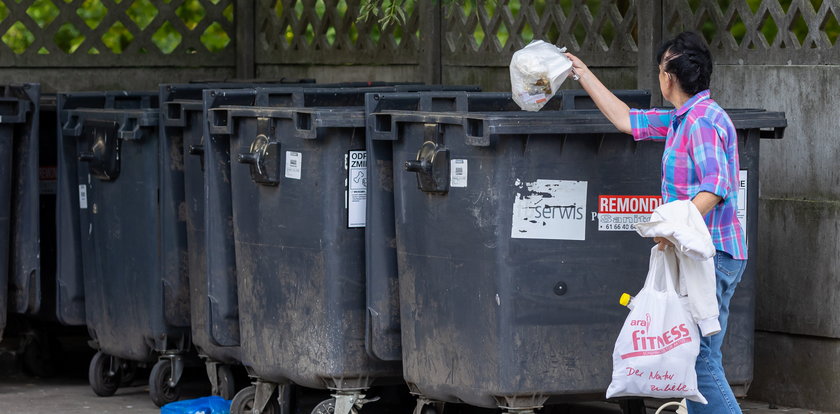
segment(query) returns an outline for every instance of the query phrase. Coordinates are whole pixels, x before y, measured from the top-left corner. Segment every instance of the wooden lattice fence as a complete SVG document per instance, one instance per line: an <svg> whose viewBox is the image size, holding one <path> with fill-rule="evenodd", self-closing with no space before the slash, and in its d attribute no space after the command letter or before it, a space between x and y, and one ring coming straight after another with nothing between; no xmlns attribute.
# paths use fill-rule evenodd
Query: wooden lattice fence
<svg viewBox="0 0 840 414"><path fill-rule="evenodd" d="M442 68L499 68L507 65L512 53L534 39L542 39L566 46L596 67L636 68L640 86L652 81L649 67L656 46L663 38L682 30L695 30L703 34L714 51L718 64L840 64L840 48L837 41L840 30L840 0L460 0L441 4L439 0L404 0L406 21L386 27L375 19L359 20L359 0L0 0L0 67L80 68L113 67L228 67L240 77L254 76L258 68L282 65L315 66L416 66L426 82L445 82Z"/></svg>
<svg viewBox="0 0 840 414"><path fill-rule="evenodd" d="M6 47L0 54L0 66L68 67L153 66L218 66L231 65L235 55L234 0L165 0L161 1L139 0L2 0L0 4L0 39Z"/></svg>

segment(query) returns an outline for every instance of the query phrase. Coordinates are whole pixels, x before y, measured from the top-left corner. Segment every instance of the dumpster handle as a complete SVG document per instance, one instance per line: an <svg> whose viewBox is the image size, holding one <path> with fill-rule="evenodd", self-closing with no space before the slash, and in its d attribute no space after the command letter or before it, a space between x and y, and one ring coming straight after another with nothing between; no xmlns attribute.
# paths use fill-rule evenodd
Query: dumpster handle
<svg viewBox="0 0 840 414"><path fill-rule="evenodd" d="M271 88L263 88L257 90L257 94L255 101L256 106L279 107L291 107L304 106L302 93L296 92L280 92L272 91Z"/></svg>
<svg viewBox="0 0 840 414"><path fill-rule="evenodd" d="M94 153L89 151L87 152L83 152L79 153L78 158L79 161L85 162L89 162L94 161L97 159Z"/></svg>
<svg viewBox="0 0 840 414"><path fill-rule="evenodd" d="M210 133L213 134L218 134L229 135L233 133L233 122L231 114L227 109L219 108L213 108L208 111L209 120L208 118Z"/></svg>
<svg viewBox="0 0 840 414"><path fill-rule="evenodd" d="M180 103L174 102L166 102L166 107L163 113L165 117L164 121L167 126L186 126L186 121L184 107Z"/></svg>
<svg viewBox="0 0 840 414"><path fill-rule="evenodd" d="M420 111L429 112L462 112L466 111L466 106L465 93L453 92L455 93L444 95L429 95L421 94L418 107Z"/></svg>
<svg viewBox="0 0 840 414"><path fill-rule="evenodd" d="M784 135L785 127L776 127L771 130L767 130L761 129L759 131L759 139L781 139Z"/></svg>
<svg viewBox="0 0 840 414"><path fill-rule="evenodd" d="M142 133L137 118L128 117L123 120L118 131L118 138L125 140L138 140L142 138Z"/></svg>
<svg viewBox="0 0 840 414"><path fill-rule="evenodd" d="M5 99L2 101L3 107L9 107L11 111L3 111L6 112L11 112L7 115L0 115L0 122L5 123L18 123L25 122L26 118L26 113L28 112L29 106L27 105L22 105L20 100L16 99L13 100Z"/></svg>
<svg viewBox="0 0 840 414"><path fill-rule="evenodd" d="M467 145L474 146L486 147L490 145L490 139L483 119L464 118L463 125L466 134L465 142Z"/></svg>
<svg viewBox="0 0 840 414"><path fill-rule="evenodd" d="M188 153L191 155L197 155L199 156L204 154L204 146L200 144L198 145L190 145L188 148Z"/></svg>
<svg viewBox="0 0 840 414"><path fill-rule="evenodd" d="M394 128L393 129L392 116L389 114L374 114L374 132L391 132Z"/></svg>
<svg viewBox="0 0 840 414"><path fill-rule="evenodd" d="M63 134L67 136L81 136L83 129L83 123L77 115L72 115L65 124L62 128Z"/></svg>
<svg viewBox="0 0 840 414"><path fill-rule="evenodd" d="M294 112L294 124L296 128L296 136L302 139L316 139L317 137L316 129L314 125L313 114L308 112Z"/></svg>

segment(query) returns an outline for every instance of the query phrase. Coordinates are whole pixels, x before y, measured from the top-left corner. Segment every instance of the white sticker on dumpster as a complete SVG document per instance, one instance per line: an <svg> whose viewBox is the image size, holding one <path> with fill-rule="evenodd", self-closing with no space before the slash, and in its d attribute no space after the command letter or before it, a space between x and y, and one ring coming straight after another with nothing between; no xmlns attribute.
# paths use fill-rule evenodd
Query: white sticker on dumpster
<svg viewBox="0 0 840 414"><path fill-rule="evenodd" d="M585 217L587 194L587 181L577 181L538 179L534 182L523 182L517 178L515 183L516 191L513 207L511 237L523 239L584 240L585 240Z"/></svg>
<svg viewBox="0 0 840 414"><path fill-rule="evenodd" d="M598 202L598 231L635 231L635 224L647 222L650 220L650 216L655 208L662 204L661 196L647 195L600 195Z"/></svg>
<svg viewBox="0 0 840 414"><path fill-rule="evenodd" d="M468 177L468 161L465 159L452 159L450 162L450 167L451 171L450 178L450 187L460 187L464 188L467 187Z"/></svg>
<svg viewBox="0 0 840 414"><path fill-rule="evenodd" d="M79 185L79 198L80 208L83 209L87 209L88 207L87 196L87 190L86 185L82 184L83 185Z"/></svg>
<svg viewBox="0 0 840 414"><path fill-rule="evenodd" d="M365 227L366 221L367 172L367 162L366 151L349 151L348 184L347 202L348 226L352 228Z"/></svg>
<svg viewBox="0 0 840 414"><path fill-rule="evenodd" d="M300 152L286 151L285 177L295 179L301 179L301 169L302 155Z"/></svg>
<svg viewBox="0 0 840 414"><path fill-rule="evenodd" d="M747 218L747 208L748 194L747 190L748 172L747 170L739 170L739 181L738 200L737 217L743 230L746 232Z"/></svg>

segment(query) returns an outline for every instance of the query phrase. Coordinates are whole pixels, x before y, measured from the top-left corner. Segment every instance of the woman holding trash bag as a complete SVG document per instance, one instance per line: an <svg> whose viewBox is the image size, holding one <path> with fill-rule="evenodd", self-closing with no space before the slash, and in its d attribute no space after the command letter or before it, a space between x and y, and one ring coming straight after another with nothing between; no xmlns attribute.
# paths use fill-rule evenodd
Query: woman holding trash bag
<svg viewBox="0 0 840 414"><path fill-rule="evenodd" d="M713 65L711 55L700 35L685 31L662 44L657 55L661 93L676 109L631 109L607 89L579 58L567 53L580 83L608 119L621 131L632 135L635 140L665 140L665 149L662 161L662 203L678 200L692 200L704 218L717 251L714 258L721 330L719 334L703 337L695 368L700 392L709 401L707 405L688 401L688 413L742 413L725 377L722 362L721 347L726 330L730 300L746 266L747 252L744 232L737 218L737 200L739 167L737 134L729 117L710 96L709 86ZM671 243L664 239L654 238L660 249Z"/></svg>

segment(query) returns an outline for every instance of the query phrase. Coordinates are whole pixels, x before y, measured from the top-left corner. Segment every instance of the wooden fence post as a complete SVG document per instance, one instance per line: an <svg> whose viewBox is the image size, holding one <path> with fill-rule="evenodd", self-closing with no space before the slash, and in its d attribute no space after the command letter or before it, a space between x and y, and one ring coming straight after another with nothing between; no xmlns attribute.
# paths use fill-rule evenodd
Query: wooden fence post
<svg viewBox="0 0 840 414"><path fill-rule="evenodd" d="M255 62L255 6L255 0L236 0L235 18L236 32L235 40L236 60L236 77L240 79L252 79L256 77Z"/></svg>
<svg viewBox="0 0 840 414"><path fill-rule="evenodd" d="M442 21L443 10L444 6L441 0L430 1L426 0L418 3L421 8L420 17L420 23L421 41L422 47L420 57L420 67L422 71L422 80L427 84L442 84L442 54L441 49L443 40Z"/></svg>
<svg viewBox="0 0 840 414"><path fill-rule="evenodd" d="M654 64L656 51L663 39L663 0L637 0L638 38L637 81L637 88L651 90L651 106L658 106L663 104L658 81L658 67Z"/></svg>

